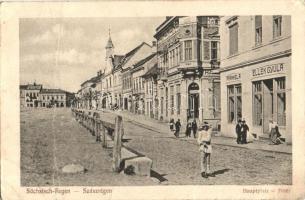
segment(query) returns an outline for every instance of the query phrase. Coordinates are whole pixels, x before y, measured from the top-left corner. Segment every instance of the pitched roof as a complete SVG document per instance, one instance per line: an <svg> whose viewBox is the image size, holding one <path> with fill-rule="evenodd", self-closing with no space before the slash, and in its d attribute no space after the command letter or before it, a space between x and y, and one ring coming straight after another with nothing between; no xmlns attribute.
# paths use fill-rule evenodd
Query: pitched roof
<svg viewBox="0 0 305 200"><path fill-rule="evenodd" d="M143 59L134 64L134 68L136 68L144 64L153 58L156 54L157 53L153 53Z"/></svg>
<svg viewBox="0 0 305 200"><path fill-rule="evenodd" d="M41 90L42 89L42 85L40 84L38 84L38 85L34 83L35 84L28 84L26 89L29 90Z"/></svg>
<svg viewBox="0 0 305 200"><path fill-rule="evenodd" d="M66 91L59 89L43 89L42 88L41 93L66 93Z"/></svg>
<svg viewBox="0 0 305 200"><path fill-rule="evenodd" d="M124 55L114 55L113 59L112 60L114 68L116 68L120 63L124 57Z"/></svg>
<svg viewBox="0 0 305 200"><path fill-rule="evenodd" d="M121 61L120 65L124 65L139 49L144 45L147 45L151 47L150 45L144 42L142 42L142 43L127 53L126 53L124 57Z"/></svg>
<svg viewBox="0 0 305 200"><path fill-rule="evenodd" d="M158 75L159 72L158 67L156 62L153 67L148 70L144 75L141 76L146 77L157 75Z"/></svg>

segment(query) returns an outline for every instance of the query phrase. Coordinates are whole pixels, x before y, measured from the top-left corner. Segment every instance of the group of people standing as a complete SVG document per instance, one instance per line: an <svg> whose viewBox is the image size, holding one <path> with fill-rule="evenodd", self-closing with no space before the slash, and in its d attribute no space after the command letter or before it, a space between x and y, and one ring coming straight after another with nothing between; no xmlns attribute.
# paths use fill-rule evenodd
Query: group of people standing
<svg viewBox="0 0 305 200"><path fill-rule="evenodd" d="M197 129L198 129L196 120L194 119L193 121L189 121L187 124L185 134L186 137L191 137L191 133L193 133L193 137L196 138ZM181 127L181 123L179 118L175 123L174 119L171 119L170 122L170 130L175 132L174 133L175 137L179 137Z"/></svg>
<svg viewBox="0 0 305 200"><path fill-rule="evenodd" d="M243 120L239 119L235 129L237 136L237 141L236 139L237 144L247 144L247 133L249 130L249 128L244 119Z"/></svg>

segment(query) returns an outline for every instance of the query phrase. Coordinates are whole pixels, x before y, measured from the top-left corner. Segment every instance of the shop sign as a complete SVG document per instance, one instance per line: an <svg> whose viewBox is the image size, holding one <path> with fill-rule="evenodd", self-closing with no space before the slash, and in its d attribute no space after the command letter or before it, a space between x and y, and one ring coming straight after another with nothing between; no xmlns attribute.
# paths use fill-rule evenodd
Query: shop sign
<svg viewBox="0 0 305 200"><path fill-rule="evenodd" d="M232 74L228 74L230 75L226 76L226 80L229 81L234 81L242 79L241 78L241 74L239 73L234 73Z"/></svg>
<svg viewBox="0 0 305 200"><path fill-rule="evenodd" d="M254 77L268 75L282 72L284 71L284 67L283 63L278 63L280 64L266 65L268 66L259 67L255 69L252 70L252 76Z"/></svg>

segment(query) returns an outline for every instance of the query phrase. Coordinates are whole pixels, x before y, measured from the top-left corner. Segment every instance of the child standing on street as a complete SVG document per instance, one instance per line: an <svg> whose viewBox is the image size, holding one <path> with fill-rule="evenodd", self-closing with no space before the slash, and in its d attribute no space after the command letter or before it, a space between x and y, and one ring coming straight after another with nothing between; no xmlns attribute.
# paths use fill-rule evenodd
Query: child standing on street
<svg viewBox="0 0 305 200"><path fill-rule="evenodd" d="M210 159L212 151L211 140L212 133L211 128L210 128L208 123L206 122L205 121L203 125L200 129L199 128L197 141L199 145L199 149L201 158L201 176L205 178L208 178L208 176L213 176L210 171Z"/></svg>

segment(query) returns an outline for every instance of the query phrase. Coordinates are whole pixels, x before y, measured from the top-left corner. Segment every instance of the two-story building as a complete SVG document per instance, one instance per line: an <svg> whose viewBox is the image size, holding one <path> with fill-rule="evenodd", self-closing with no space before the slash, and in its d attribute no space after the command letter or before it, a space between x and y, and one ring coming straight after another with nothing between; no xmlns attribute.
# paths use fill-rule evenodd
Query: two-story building
<svg viewBox="0 0 305 200"><path fill-rule="evenodd" d="M223 135L235 137L235 125L239 119L245 119L254 137L259 138L268 138L269 126L269 120L275 121L279 126L279 130L283 138L289 143L291 142L291 16L286 16L277 15L273 16L226 16L221 18L221 28L220 32L221 44L221 125L221 131Z"/></svg>
<svg viewBox="0 0 305 200"><path fill-rule="evenodd" d="M34 82L33 84L21 85L20 86L20 105L24 107L40 107L41 105L41 103L39 95L42 89L42 85L41 84L37 84Z"/></svg>
<svg viewBox="0 0 305 200"><path fill-rule="evenodd" d="M154 36L157 40L157 51L159 74L158 87L159 119L169 121L171 118L175 120L180 119L184 125L188 120L197 120L197 122L208 121L214 125L214 127L219 127L220 115L220 81L218 69L219 67L219 17L215 16L204 16L184 17L175 16L171 17L167 17L165 21L157 28Z"/></svg>
<svg viewBox="0 0 305 200"><path fill-rule="evenodd" d="M40 93L41 107L66 107L67 105L66 91L64 91L60 89L47 89L43 88Z"/></svg>

